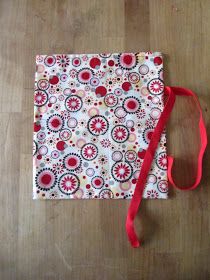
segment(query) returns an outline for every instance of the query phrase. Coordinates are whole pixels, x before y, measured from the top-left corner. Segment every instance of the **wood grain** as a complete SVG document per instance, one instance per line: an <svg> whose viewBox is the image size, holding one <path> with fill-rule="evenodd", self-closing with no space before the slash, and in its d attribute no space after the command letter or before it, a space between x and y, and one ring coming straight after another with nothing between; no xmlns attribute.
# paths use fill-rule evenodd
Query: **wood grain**
<svg viewBox="0 0 210 280"><path fill-rule="evenodd" d="M137 222L138 232L145 237L145 243L142 248L135 250L131 248L127 241L124 224L129 201L32 201L32 136L34 75L36 54L56 53L89 53L123 51L162 51L165 56L165 80L167 85L178 85L188 87L197 92L203 109L208 131L210 123L210 85L209 80L210 70L210 2L206 0L201 1L193 0L151 0L147 1L129 0L88 0L66 1L0 0L0 7L0 136L1 159L0 164L0 211L1 215L0 238L1 245L0 256L0 280L22 279L77 279L89 280L124 279L132 280L143 279L210 279L210 234L210 206L209 147L204 159L203 179L198 189L192 192L180 192L170 189L170 198L166 201L143 201ZM168 127L168 153L173 153L176 159L174 173L177 183L192 183L196 168L196 160L199 144L197 123L198 117L191 101L179 97Z"/></svg>

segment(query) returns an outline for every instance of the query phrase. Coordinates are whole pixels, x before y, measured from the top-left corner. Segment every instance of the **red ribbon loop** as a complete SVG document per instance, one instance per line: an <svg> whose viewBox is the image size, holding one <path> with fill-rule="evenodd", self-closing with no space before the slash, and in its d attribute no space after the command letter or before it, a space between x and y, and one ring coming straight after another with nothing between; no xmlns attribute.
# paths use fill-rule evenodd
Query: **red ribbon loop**
<svg viewBox="0 0 210 280"><path fill-rule="evenodd" d="M204 153L206 148L207 142L206 128L205 127L201 108L198 100L196 96L193 92L188 89L183 88L179 87L165 87L165 94L168 95L168 99L166 103L163 111L160 117L152 135L150 142L146 151L144 159L140 173L134 192L128 211L126 222L126 231L131 245L135 248L140 246L141 242L138 238L135 231L134 226L134 220L136 216L142 199L143 193L147 178L148 173L151 167L155 152L157 148L160 138L174 105L175 101L175 96L178 95L192 96L198 108L200 115L199 126L201 142L201 146L198 158L197 178L195 182L192 186L186 187L180 187L176 186L172 177L171 171L173 163L173 157L168 156L168 178L170 183L175 187L182 190L191 190L196 188L200 182L202 175L202 161Z"/></svg>
<svg viewBox="0 0 210 280"><path fill-rule="evenodd" d="M199 121L199 125L200 141L201 145L198 157L197 166L197 174L195 182L190 186L185 187L183 186L177 186L174 182L171 171L172 169L174 159L172 156L168 156L168 173L167 171L169 181L172 185L174 187L181 190L192 190L196 188L199 184L202 177L202 161L203 157L207 144L207 135L205 126L204 122L201 108L197 97L193 92L188 89L177 87L171 87L172 91L176 94L174 95L183 96L189 96L193 97L194 100L199 112L200 116Z"/></svg>

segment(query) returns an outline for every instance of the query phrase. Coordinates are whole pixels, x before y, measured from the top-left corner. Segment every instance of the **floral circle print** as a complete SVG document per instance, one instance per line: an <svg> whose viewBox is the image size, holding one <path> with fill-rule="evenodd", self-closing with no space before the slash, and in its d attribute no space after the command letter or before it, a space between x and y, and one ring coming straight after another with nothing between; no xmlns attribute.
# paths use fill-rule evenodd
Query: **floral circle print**
<svg viewBox="0 0 210 280"><path fill-rule="evenodd" d="M112 199L114 196L113 192L109 189L104 189L102 190L101 190L99 194L99 198L104 199Z"/></svg>
<svg viewBox="0 0 210 280"><path fill-rule="evenodd" d="M118 98L113 94L107 94L104 98L104 103L105 103L107 107L115 107L118 103Z"/></svg>
<svg viewBox="0 0 210 280"><path fill-rule="evenodd" d="M47 121L47 128L52 132L56 132L60 131L63 127L64 125L64 121L62 116L58 114L55 114L50 117L49 118Z"/></svg>
<svg viewBox="0 0 210 280"><path fill-rule="evenodd" d="M104 179L101 177L99 176L94 177L91 181L91 185L92 183L93 188L97 189L101 189L103 187L104 183Z"/></svg>
<svg viewBox="0 0 210 280"><path fill-rule="evenodd" d="M139 98L133 97L129 97L125 98L123 102L123 106L125 110L127 113L131 113L132 114L137 112L140 108L140 103L138 99Z"/></svg>
<svg viewBox="0 0 210 280"><path fill-rule="evenodd" d="M127 162L116 162L112 167L111 171L114 179L119 182L125 182L129 180L131 178L133 169L132 170L132 166Z"/></svg>
<svg viewBox="0 0 210 280"><path fill-rule="evenodd" d="M126 142L126 140L127 140L129 136L129 132L126 126L120 125L118 125L113 128L111 133L112 137L115 142L122 143Z"/></svg>
<svg viewBox="0 0 210 280"><path fill-rule="evenodd" d="M80 183L78 176L72 173L66 173L68 174L64 174L60 177L58 187L61 192L66 195L70 195L73 194L79 189Z"/></svg>
<svg viewBox="0 0 210 280"><path fill-rule="evenodd" d="M148 84L148 89L151 93L151 94L155 95L159 95L163 93L164 87L164 86L163 82L159 79L152 79Z"/></svg>
<svg viewBox="0 0 210 280"><path fill-rule="evenodd" d="M156 161L157 166L161 169L163 170L167 170L167 156L165 152L162 152L158 154Z"/></svg>
<svg viewBox="0 0 210 280"><path fill-rule="evenodd" d="M49 168L47 168L39 171L37 175L35 181L36 179L36 184L37 188L44 191L48 191L53 188L54 188L57 182L57 176L53 170Z"/></svg>
<svg viewBox="0 0 210 280"><path fill-rule="evenodd" d="M137 58L135 54L131 53L123 53L118 56L118 61L120 65L121 68L128 70L133 69L137 64Z"/></svg>
<svg viewBox="0 0 210 280"><path fill-rule="evenodd" d="M46 104L48 100L48 94L43 90L39 89L35 91L34 98L34 105L40 107Z"/></svg>
<svg viewBox="0 0 210 280"><path fill-rule="evenodd" d="M90 133L97 136L105 134L107 131L109 126L108 122L105 117L98 115L96 115L89 119L87 126Z"/></svg>
<svg viewBox="0 0 210 280"><path fill-rule="evenodd" d="M89 143L88 143L84 145L81 150L81 155L83 158L84 159L90 161L96 158L98 154L98 149L96 145Z"/></svg>
<svg viewBox="0 0 210 280"><path fill-rule="evenodd" d="M33 149L34 171L34 197L45 199L72 199L77 198L90 199L131 199L142 165L146 150L153 134L154 129L163 110L163 93L164 89L162 59L160 54L146 52L144 53L135 53L67 54L41 55L36 57L36 75L34 97L34 136ZM161 137L160 142L144 192L144 198L166 198L168 189L167 180L167 170L166 141L164 132Z"/></svg>
<svg viewBox="0 0 210 280"><path fill-rule="evenodd" d="M74 95L70 95L72 96L67 97L65 101L66 109L71 112L75 112L79 111L82 107L82 99L78 96Z"/></svg>
<svg viewBox="0 0 210 280"><path fill-rule="evenodd" d="M66 169L70 171L74 171L80 168L81 164L81 157L77 154L71 153L67 155L64 158L64 165Z"/></svg>

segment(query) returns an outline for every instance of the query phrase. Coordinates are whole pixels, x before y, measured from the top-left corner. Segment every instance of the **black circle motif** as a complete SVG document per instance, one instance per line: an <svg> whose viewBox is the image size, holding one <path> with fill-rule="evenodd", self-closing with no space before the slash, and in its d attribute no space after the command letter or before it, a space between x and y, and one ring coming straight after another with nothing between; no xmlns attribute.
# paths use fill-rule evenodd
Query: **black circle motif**
<svg viewBox="0 0 210 280"><path fill-rule="evenodd" d="M71 112L75 112L79 111L82 107L83 103L81 97L77 95L71 95L67 97L65 101L65 106L67 110Z"/></svg>
<svg viewBox="0 0 210 280"><path fill-rule="evenodd" d="M54 114L52 115L47 119L46 124L48 130L52 132L57 132L61 130L62 130L62 129L64 125L64 120L63 116L62 116L58 114Z"/></svg>
<svg viewBox="0 0 210 280"><path fill-rule="evenodd" d="M99 196L100 199L110 199L114 198L114 196L113 192L109 189L104 189L100 191Z"/></svg>
<svg viewBox="0 0 210 280"><path fill-rule="evenodd" d="M145 128L145 130L143 132L143 136L142 134L143 139L146 144L149 144L150 141L154 130L153 127L149 127Z"/></svg>
<svg viewBox="0 0 210 280"><path fill-rule="evenodd" d="M160 180L158 183L158 187L157 185L158 190L162 193L167 193L168 191L168 182L165 180Z"/></svg>
<svg viewBox="0 0 210 280"><path fill-rule="evenodd" d="M96 189L101 189L104 185L104 179L100 176L96 176L92 178L91 183L92 187Z"/></svg>
<svg viewBox="0 0 210 280"><path fill-rule="evenodd" d="M111 107L111 108L116 106L118 103L118 96L117 98L114 94L110 93L111 94L107 94L104 98L104 102L107 107Z"/></svg>
<svg viewBox="0 0 210 280"><path fill-rule="evenodd" d="M164 85L163 81L157 78L150 80L147 86L147 87L149 91L152 95L159 95L163 93L164 89Z"/></svg>
<svg viewBox="0 0 210 280"><path fill-rule="evenodd" d="M77 73L77 79L79 83L84 84L88 84L92 77L93 77L94 73L92 70L93 69L87 68L84 68L80 69Z"/></svg>
<svg viewBox="0 0 210 280"><path fill-rule="evenodd" d="M63 164L66 169L70 171L74 171L78 170L81 166L82 162L81 158L78 154L74 153L70 153L66 155L63 159Z"/></svg>
<svg viewBox="0 0 210 280"><path fill-rule="evenodd" d="M53 169L49 168L45 168L41 170L40 170L37 174L35 178L35 183L37 188L43 191L48 191L55 187L55 186L57 183L57 177L56 173Z"/></svg>
<svg viewBox="0 0 210 280"><path fill-rule="evenodd" d="M132 176L133 172L133 168L132 167L127 161L123 162L124 161L118 161L113 165L111 169L111 173L113 177L117 182L121 182L121 183L129 181Z"/></svg>
<svg viewBox="0 0 210 280"><path fill-rule="evenodd" d="M61 176L59 180L58 187L61 192L66 195L71 195L75 193L79 188L80 186L80 181L77 175L76 175L72 173L66 173Z"/></svg>
<svg viewBox="0 0 210 280"><path fill-rule="evenodd" d="M92 143L87 143L83 145L81 149L81 155L83 159L90 161L96 158L98 154L98 150L97 146Z"/></svg>
<svg viewBox="0 0 210 280"><path fill-rule="evenodd" d="M109 127L109 124L107 120L104 116L100 115L96 115L92 117L88 120L87 126L88 130L91 134L95 136L102 135L106 133Z"/></svg>
<svg viewBox="0 0 210 280"><path fill-rule="evenodd" d="M35 154L36 154L38 149L38 145L36 141L34 139L33 142L33 156L35 156Z"/></svg>
<svg viewBox="0 0 210 280"><path fill-rule="evenodd" d="M138 59L136 54L132 53L122 53L118 55L118 62L121 68L126 70L130 70L136 67L137 63L138 63Z"/></svg>
<svg viewBox="0 0 210 280"><path fill-rule="evenodd" d="M45 90L37 89L36 91L35 89L34 96L34 105L38 107L42 107L43 106L47 103L48 99L48 95L46 91Z"/></svg>
<svg viewBox="0 0 210 280"><path fill-rule="evenodd" d="M129 137L129 132L126 126L122 125L117 125L112 129L111 134L113 140L118 143L122 143L126 142Z"/></svg>
<svg viewBox="0 0 210 280"><path fill-rule="evenodd" d="M135 96L131 96L126 98L123 100L123 107L126 112L130 114L134 114L138 111L140 110L141 106L141 105L138 98L134 97Z"/></svg>

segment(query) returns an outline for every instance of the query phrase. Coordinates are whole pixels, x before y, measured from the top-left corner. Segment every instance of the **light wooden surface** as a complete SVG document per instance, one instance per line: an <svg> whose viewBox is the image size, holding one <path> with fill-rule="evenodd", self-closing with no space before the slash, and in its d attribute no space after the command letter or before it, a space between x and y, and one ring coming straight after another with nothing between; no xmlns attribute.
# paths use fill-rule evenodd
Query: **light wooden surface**
<svg viewBox="0 0 210 280"><path fill-rule="evenodd" d="M204 159L203 179L198 189L192 192L180 192L170 189L170 200L148 201L144 200L136 223L139 234L145 238L145 245L139 249L132 249L127 241L124 224L129 201L32 201L32 131L33 109L33 88L36 54L129 51L162 51L165 55L165 80L167 85L178 85L188 87L198 93L206 122L209 129L210 86L210 2L194 0L171 1L157 0L144 1L130 0L80 0L74 1L34 0L0 0L0 145L1 149L0 172L0 280L27 279L41 279L102 280L111 279L116 280L127 279L131 280L144 279L210 279L210 214L209 207L210 193L210 170L209 147ZM176 166L174 173L179 183L191 183L194 177L196 159L199 143L195 108L189 100L179 98L168 128L168 151L176 156Z"/></svg>

